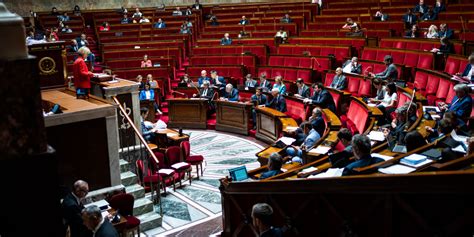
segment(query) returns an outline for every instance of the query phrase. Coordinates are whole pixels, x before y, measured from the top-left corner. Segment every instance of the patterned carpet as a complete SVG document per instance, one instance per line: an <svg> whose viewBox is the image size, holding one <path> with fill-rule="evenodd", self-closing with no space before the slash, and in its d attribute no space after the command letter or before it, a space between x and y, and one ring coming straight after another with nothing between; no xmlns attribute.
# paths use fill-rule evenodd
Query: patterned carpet
<svg viewBox="0 0 474 237"><path fill-rule="evenodd" d="M145 232L146 236L182 236L180 233L193 226L216 218L221 216L221 199L219 189L219 179L228 175L228 169L244 165L250 170L259 167L255 154L263 148L263 147L255 142L251 141L246 137L242 138L234 135L206 130L190 130L184 132L190 135L191 154L198 154L203 155L205 159L204 170L204 176L197 180L194 166L193 168L193 176L195 177L190 186L188 181L183 182L183 187L177 188L174 193L172 188L168 188L169 192L167 196L162 198L162 203L164 216L162 227L150 230ZM221 231L221 226L211 227L216 229L210 233L216 233ZM159 204L154 208L159 213Z"/></svg>

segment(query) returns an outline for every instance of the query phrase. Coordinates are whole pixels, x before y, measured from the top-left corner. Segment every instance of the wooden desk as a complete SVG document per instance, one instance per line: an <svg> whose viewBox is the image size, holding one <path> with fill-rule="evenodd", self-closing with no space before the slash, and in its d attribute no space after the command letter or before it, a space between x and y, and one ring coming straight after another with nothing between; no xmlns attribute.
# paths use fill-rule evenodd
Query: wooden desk
<svg viewBox="0 0 474 237"><path fill-rule="evenodd" d="M284 149L271 146L268 146L268 147L261 151L256 154L257 158L257 159L262 167L263 166L266 165L271 154L277 152L275 153L279 153Z"/></svg>
<svg viewBox="0 0 474 237"><path fill-rule="evenodd" d="M256 109L257 125L256 138L260 139L268 143L272 143L279 138L279 132L281 131L282 125L279 121L280 118L286 118L287 115L274 109L266 107L260 107Z"/></svg>
<svg viewBox="0 0 474 237"><path fill-rule="evenodd" d="M252 105L249 103L236 102L222 101L216 101L217 110L216 111L216 130L224 131L246 135L248 135L249 122L251 109Z"/></svg>
<svg viewBox="0 0 474 237"><path fill-rule="evenodd" d="M205 129L207 126L207 119L208 99L203 99L198 98L194 99L168 99L169 117L168 127L194 128Z"/></svg>
<svg viewBox="0 0 474 237"><path fill-rule="evenodd" d="M168 144L166 145L171 146L175 145L178 146L179 146L182 141L188 141L189 139L189 135L183 133L183 135L181 136L179 136L179 132L173 129L160 129L155 131L156 134L166 134L167 136Z"/></svg>

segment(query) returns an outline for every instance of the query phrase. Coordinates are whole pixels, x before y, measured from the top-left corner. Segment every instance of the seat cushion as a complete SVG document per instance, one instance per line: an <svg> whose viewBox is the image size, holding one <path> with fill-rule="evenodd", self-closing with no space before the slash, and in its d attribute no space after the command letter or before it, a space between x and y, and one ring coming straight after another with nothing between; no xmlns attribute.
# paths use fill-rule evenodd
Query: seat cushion
<svg viewBox="0 0 474 237"><path fill-rule="evenodd" d="M134 216L125 216L126 220L127 218L126 227L124 228L129 229L134 228L139 226L140 224L140 220Z"/></svg>
<svg viewBox="0 0 474 237"><path fill-rule="evenodd" d="M172 169L160 169L158 172L158 174L162 177L166 177L174 175L175 171Z"/></svg>
<svg viewBox="0 0 474 237"><path fill-rule="evenodd" d="M202 155L190 155L186 161L188 163L194 164L198 163L203 162L204 158Z"/></svg>

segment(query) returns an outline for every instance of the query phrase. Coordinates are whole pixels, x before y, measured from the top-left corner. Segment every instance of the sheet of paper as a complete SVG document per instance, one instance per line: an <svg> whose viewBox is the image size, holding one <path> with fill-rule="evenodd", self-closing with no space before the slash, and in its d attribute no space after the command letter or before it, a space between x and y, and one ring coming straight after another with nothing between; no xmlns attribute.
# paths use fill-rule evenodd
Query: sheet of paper
<svg viewBox="0 0 474 237"><path fill-rule="evenodd" d="M295 131L299 128L297 127L291 126L287 126L286 129L288 131Z"/></svg>
<svg viewBox="0 0 474 237"><path fill-rule="evenodd" d="M316 167L310 166L312 167L309 167L304 169L299 173L308 173L318 170Z"/></svg>
<svg viewBox="0 0 474 237"><path fill-rule="evenodd" d="M379 168L378 171L382 173L389 174L407 174L412 172L416 170L415 168L409 167L404 165L396 164L386 168Z"/></svg>
<svg viewBox="0 0 474 237"><path fill-rule="evenodd" d="M282 138L278 139L286 145L291 145L295 140L296 142L296 139L289 137L280 137Z"/></svg>
<svg viewBox="0 0 474 237"><path fill-rule="evenodd" d="M368 136L371 140L378 141L383 141L385 140L385 136L384 136L383 132L379 131L371 131L368 135Z"/></svg>
<svg viewBox="0 0 474 237"><path fill-rule="evenodd" d="M464 153L465 155L466 151L462 145L461 145L456 146L458 147L452 148L452 150L457 152Z"/></svg>
<svg viewBox="0 0 474 237"><path fill-rule="evenodd" d="M466 146L467 144L466 142L468 138L467 136L458 135L456 132L456 130L453 130L451 133L451 137L455 140L459 142L461 142L465 144Z"/></svg>
<svg viewBox="0 0 474 237"><path fill-rule="evenodd" d="M424 155L418 154L414 153L416 154L412 154L404 158L402 159L404 159L416 162L416 161L425 160L428 158Z"/></svg>
<svg viewBox="0 0 474 237"><path fill-rule="evenodd" d="M343 172L344 168L330 168L325 172L309 176L308 178L318 178L335 177L341 177Z"/></svg>
<svg viewBox="0 0 474 237"><path fill-rule="evenodd" d="M372 153L371 156L373 157L377 157L382 159L386 161L393 159L393 156L388 156L377 153Z"/></svg>
<svg viewBox="0 0 474 237"><path fill-rule="evenodd" d="M309 153L325 154L329 152L328 151L332 148L331 147L320 145L319 146L310 150Z"/></svg>
<svg viewBox="0 0 474 237"><path fill-rule="evenodd" d="M180 135L176 133L167 133L167 136L170 137L174 137Z"/></svg>

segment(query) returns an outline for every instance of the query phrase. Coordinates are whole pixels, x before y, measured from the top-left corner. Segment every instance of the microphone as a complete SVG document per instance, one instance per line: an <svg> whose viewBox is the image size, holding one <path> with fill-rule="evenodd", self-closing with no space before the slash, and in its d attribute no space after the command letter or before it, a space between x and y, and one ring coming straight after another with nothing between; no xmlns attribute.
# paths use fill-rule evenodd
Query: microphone
<svg viewBox="0 0 474 237"><path fill-rule="evenodd" d="M409 114L410 108L412 104L415 99L415 95L417 88L416 90L416 85L413 89L413 91L411 99L407 109L406 121L408 122L409 116L410 112Z"/></svg>
<svg viewBox="0 0 474 237"><path fill-rule="evenodd" d="M187 98L188 98L187 94L177 91L173 91L171 92L179 95L184 96Z"/></svg>

